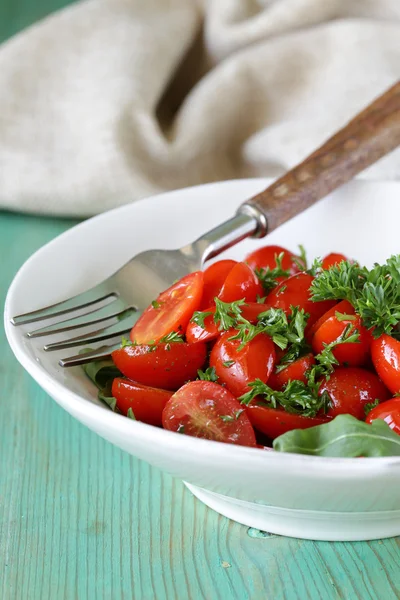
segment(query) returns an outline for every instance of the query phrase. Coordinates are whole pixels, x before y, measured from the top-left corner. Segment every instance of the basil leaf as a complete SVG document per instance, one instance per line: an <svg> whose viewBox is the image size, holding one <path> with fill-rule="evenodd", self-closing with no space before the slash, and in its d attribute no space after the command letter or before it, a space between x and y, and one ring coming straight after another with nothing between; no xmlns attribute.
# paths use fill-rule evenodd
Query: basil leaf
<svg viewBox="0 0 400 600"><path fill-rule="evenodd" d="M382 420L378 419L369 424L361 421L350 415L340 415L328 423L302 430L298 429L290 431L276 438L273 443L274 450L281 452L298 453L318 456L341 457L375 457L400 455L400 436L391 430L389 426Z"/></svg>

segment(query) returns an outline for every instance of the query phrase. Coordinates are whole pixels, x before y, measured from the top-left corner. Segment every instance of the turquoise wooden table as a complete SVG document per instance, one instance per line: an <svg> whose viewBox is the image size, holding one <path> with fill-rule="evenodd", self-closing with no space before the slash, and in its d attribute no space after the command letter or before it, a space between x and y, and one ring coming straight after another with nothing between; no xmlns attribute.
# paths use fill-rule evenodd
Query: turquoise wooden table
<svg viewBox="0 0 400 600"><path fill-rule="evenodd" d="M400 598L400 538L362 543L325 543L289 539L251 530L219 516L195 500L182 484L152 467L123 453L76 422L50 399L22 369L11 354L2 331L0 354L1 393L0 398L0 600L117 600L121 599L152 600L195 599L282 600L329 599L394 600ZM0 289L2 304L9 284L17 269L33 251L74 224L74 221L1 213L0 218ZM62 0L2 0L0 4L0 37L4 39L29 23L62 5Z"/></svg>

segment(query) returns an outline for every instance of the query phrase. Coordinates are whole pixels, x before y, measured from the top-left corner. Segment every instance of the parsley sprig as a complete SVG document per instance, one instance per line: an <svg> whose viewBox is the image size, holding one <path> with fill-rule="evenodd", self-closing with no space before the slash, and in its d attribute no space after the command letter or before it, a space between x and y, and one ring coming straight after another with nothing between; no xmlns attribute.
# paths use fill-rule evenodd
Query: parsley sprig
<svg viewBox="0 0 400 600"><path fill-rule="evenodd" d="M398 332L394 331L400 320L400 255L393 255L382 265L375 263L371 270L348 261L344 261L320 273L312 283L311 288L312 298L315 302L329 299L348 300L354 307L356 312L361 318L366 328L373 329L373 337L379 337L383 332L398 337Z"/></svg>
<svg viewBox="0 0 400 600"><path fill-rule="evenodd" d="M282 391L276 391L259 379L247 385L252 389L239 398L242 403L247 405L258 396L262 397L258 404L274 408L282 408L288 412L310 417L316 416L320 411L326 413L329 409L331 400L327 392L319 393L322 378L329 378L335 367L339 364L333 353L336 346L343 343L354 343L359 341L359 332L349 323L341 335L334 341L325 345L321 353L315 356L316 363L307 374L307 383L297 380L289 381Z"/></svg>
<svg viewBox="0 0 400 600"><path fill-rule="evenodd" d="M278 282L275 280L279 277L288 277L290 274L290 270L283 269L282 264L284 257L284 251L279 254L275 254L276 267L272 268L268 267L264 268L256 269L255 272L265 291L268 292L275 288Z"/></svg>

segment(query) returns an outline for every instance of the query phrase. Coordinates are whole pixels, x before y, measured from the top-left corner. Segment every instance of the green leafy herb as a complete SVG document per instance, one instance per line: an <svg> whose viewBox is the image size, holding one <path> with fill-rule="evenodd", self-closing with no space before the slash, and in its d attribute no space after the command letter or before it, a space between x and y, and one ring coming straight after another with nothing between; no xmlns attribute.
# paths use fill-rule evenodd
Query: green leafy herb
<svg viewBox="0 0 400 600"><path fill-rule="evenodd" d="M195 311L192 316L191 321L198 325L204 329L205 327L205 319L209 316L213 314L211 311Z"/></svg>
<svg viewBox="0 0 400 600"><path fill-rule="evenodd" d="M257 303L262 304L264 303L267 297L266 295L261 297L257 293L256 301Z"/></svg>
<svg viewBox="0 0 400 600"><path fill-rule="evenodd" d="M235 361L233 360L228 360L230 361L226 361L222 363L224 367L229 368L235 364Z"/></svg>
<svg viewBox="0 0 400 600"><path fill-rule="evenodd" d="M329 407L328 403L330 399L325 395L320 396L303 382L298 380L289 381L282 391L275 391L259 379L247 385L252 389L238 399L247 406L255 397L260 396L259 405L274 408L283 408L286 412L312 417L322 410L326 413Z"/></svg>
<svg viewBox="0 0 400 600"><path fill-rule="evenodd" d="M318 257L312 262L311 268L307 269L307 273L310 275L314 276L314 277L318 275L322 272L322 259Z"/></svg>
<svg viewBox="0 0 400 600"><path fill-rule="evenodd" d="M336 311L335 314L336 319L340 322L345 321L352 321L356 320L356 316L351 314L339 313L341 312Z"/></svg>
<svg viewBox="0 0 400 600"><path fill-rule="evenodd" d="M282 262L284 257L284 253L282 251L279 255L275 254L276 267L272 268L268 267L255 270L256 275L261 283L265 291L269 292L277 286L277 277L288 277L290 274L290 270L283 269Z"/></svg>
<svg viewBox="0 0 400 600"><path fill-rule="evenodd" d="M214 316L214 322L218 325L220 330L227 330L235 326L236 326L238 320L241 315L241 307L245 304L245 300L239 300L229 303L224 302L217 298L215 299L216 310Z"/></svg>
<svg viewBox="0 0 400 600"><path fill-rule="evenodd" d="M300 270L301 271L306 271L307 269L307 257L305 249L303 245L299 244L299 256L292 256L292 262L294 262Z"/></svg>
<svg viewBox="0 0 400 600"><path fill-rule="evenodd" d="M114 411L116 410L116 400L112 395L111 388L112 382L114 378L123 376L121 372L116 367L111 359L107 360L95 361L82 365L82 367L85 373L96 386L99 390L98 394L98 398L104 402ZM89 348L85 348L79 353L83 354L92 350Z"/></svg>
<svg viewBox="0 0 400 600"><path fill-rule="evenodd" d="M400 436L391 430L389 426L382 420L378 419L369 424L361 421L350 415L340 415L328 423L302 430L296 429L283 434L274 440L273 447L276 451L322 456L339 457L361 457L400 456Z"/></svg>
<svg viewBox="0 0 400 600"><path fill-rule="evenodd" d="M372 409L373 409L380 404L380 400L379 399L375 399L373 402L367 403L365 404L364 409L365 415L367 416Z"/></svg>
<svg viewBox="0 0 400 600"><path fill-rule="evenodd" d="M178 428L177 429L177 433L179 433L183 434L185 431L185 426L183 424L179 424Z"/></svg>
<svg viewBox="0 0 400 600"><path fill-rule="evenodd" d="M209 381L216 382L218 381L218 377L216 373L215 367L209 367L204 371L200 370L200 368L197 372L198 376L198 379L205 381Z"/></svg>
<svg viewBox="0 0 400 600"><path fill-rule="evenodd" d="M132 346L136 345L136 344L132 342L127 338L124 336L122 336L121 341L121 348L126 348L124 347Z"/></svg>
<svg viewBox="0 0 400 600"><path fill-rule="evenodd" d="M156 309L160 308L162 304L162 303L159 302L155 300L153 302L152 300L152 304L151 302L153 308Z"/></svg>
<svg viewBox="0 0 400 600"><path fill-rule="evenodd" d="M136 420L136 418L133 411L131 407L130 406L127 412L127 417L133 420Z"/></svg>
<svg viewBox="0 0 400 600"><path fill-rule="evenodd" d="M395 329L400 321L400 254L389 258L383 265L375 264L371 270L348 261L343 261L320 273L310 287L313 301L320 301L330 299L347 299L354 307L356 312L362 319L364 325L369 329L373 328L373 337L379 337L383 332L398 337L398 333Z"/></svg>
<svg viewBox="0 0 400 600"><path fill-rule="evenodd" d="M240 409L236 411L235 411L233 415L221 415L220 419L221 418L224 422L233 422L236 420L238 420L241 415L244 411L244 409Z"/></svg>
<svg viewBox="0 0 400 600"><path fill-rule="evenodd" d="M173 331L168 334L162 337L158 342L158 344L179 343L183 343L184 339L183 335L175 331Z"/></svg>

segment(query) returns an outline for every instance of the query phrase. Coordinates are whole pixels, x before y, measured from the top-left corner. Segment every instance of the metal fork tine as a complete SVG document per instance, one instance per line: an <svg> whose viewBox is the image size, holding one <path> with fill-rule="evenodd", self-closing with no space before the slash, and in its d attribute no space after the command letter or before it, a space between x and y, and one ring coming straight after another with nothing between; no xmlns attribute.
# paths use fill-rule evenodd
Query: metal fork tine
<svg viewBox="0 0 400 600"><path fill-rule="evenodd" d="M67 340L66 341L48 344L42 348L46 351L54 351L64 349L71 348L82 345L95 343L117 337L121 338L124 335L129 333L132 327L127 327L127 328L117 331L110 332L110 333L94 335L92 334L88 334L85 336L81 336Z"/></svg>
<svg viewBox="0 0 400 600"><path fill-rule="evenodd" d="M110 357L112 351L117 349L121 346L119 342L118 343L111 345L101 347L95 350L82 354L76 355L59 360L60 366L64 367L68 367L77 366L91 362L95 360L101 360Z"/></svg>
<svg viewBox="0 0 400 600"><path fill-rule="evenodd" d="M75 296L67 300L56 303L40 309L14 316L11 320L12 324L17 326L47 319L53 317L63 315L70 312L85 308L103 301L109 298L118 298L118 292L105 289L100 291L98 287L97 287Z"/></svg>
<svg viewBox="0 0 400 600"><path fill-rule="evenodd" d="M111 314L107 314L107 310L109 310L109 305L77 317L57 322L57 323L30 331L26 333L27 337L32 338L61 333L89 326L107 322L110 321L109 325L113 325L128 317L137 310L135 307L129 307L117 312ZM94 319L85 319L84 317L94 314L99 317ZM97 332L97 330L93 330L93 334Z"/></svg>

